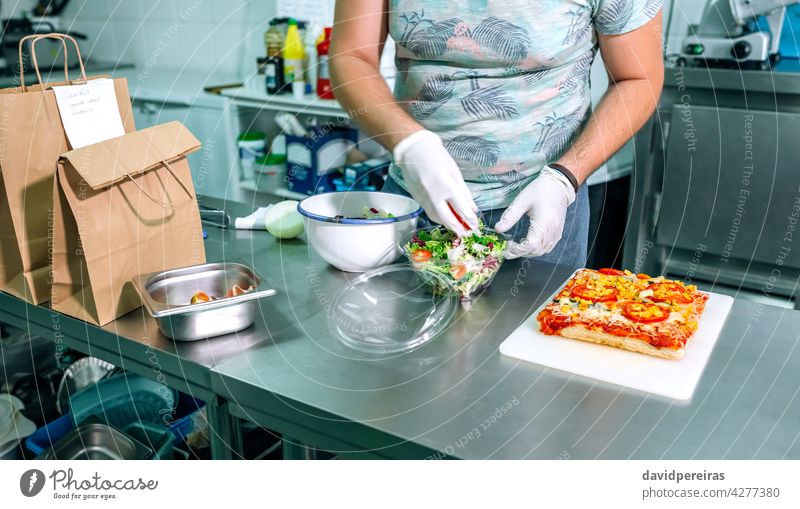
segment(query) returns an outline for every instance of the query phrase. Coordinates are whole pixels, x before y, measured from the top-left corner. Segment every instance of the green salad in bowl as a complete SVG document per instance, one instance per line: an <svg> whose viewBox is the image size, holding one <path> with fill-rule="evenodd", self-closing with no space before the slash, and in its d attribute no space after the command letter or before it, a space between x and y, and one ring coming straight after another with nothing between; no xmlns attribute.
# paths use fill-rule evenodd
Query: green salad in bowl
<svg viewBox="0 0 800 509"><path fill-rule="evenodd" d="M467 300L487 287L498 271L504 259L504 253L507 243L506 237L492 230L481 227L481 232L460 238L453 232L442 226L416 230L412 235L403 242L402 250L414 266L424 278L426 272L433 272L444 275L450 286L446 288L439 288L441 278L427 278L426 280L436 287L436 291L449 292L455 291L462 300Z"/></svg>

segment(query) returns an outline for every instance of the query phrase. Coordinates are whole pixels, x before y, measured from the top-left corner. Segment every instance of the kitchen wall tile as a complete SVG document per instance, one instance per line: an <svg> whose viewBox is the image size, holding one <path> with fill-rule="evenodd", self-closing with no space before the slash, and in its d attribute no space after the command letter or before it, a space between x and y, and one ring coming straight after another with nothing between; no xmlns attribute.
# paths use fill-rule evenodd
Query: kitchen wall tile
<svg viewBox="0 0 800 509"><path fill-rule="evenodd" d="M246 9L246 21L249 24L257 23L255 24L267 23L272 17L276 16L277 10L277 2L273 1L254 0L249 2L248 3Z"/></svg>
<svg viewBox="0 0 800 509"><path fill-rule="evenodd" d="M178 68L182 61L182 49L185 42L183 38L183 27L176 25L174 21L153 20L143 24L138 37L140 50L138 66L145 67L151 69Z"/></svg>
<svg viewBox="0 0 800 509"><path fill-rule="evenodd" d="M139 15L148 21L167 21L172 20L174 16L173 9L173 3L169 0L136 0L140 10Z"/></svg>
<svg viewBox="0 0 800 509"><path fill-rule="evenodd" d="M213 36L215 40L215 65L222 73L239 73L242 71L243 61L242 49L244 45L245 26L241 25L226 24L216 26L213 32Z"/></svg>
<svg viewBox="0 0 800 509"><path fill-rule="evenodd" d="M12 2L7 0L0 5L0 18L4 19L9 18L19 18L25 13L29 12L36 4L36 0L21 0Z"/></svg>
<svg viewBox="0 0 800 509"><path fill-rule="evenodd" d="M213 13L214 10L212 6L215 3L225 3L218 0L172 0L173 4L173 12L178 18L184 21L193 21L197 22L210 21L215 21Z"/></svg>
<svg viewBox="0 0 800 509"><path fill-rule="evenodd" d="M214 23L206 21L199 21L189 24L189 31L194 35L190 43L188 40L184 47L183 57L185 61L185 68L189 70L208 70L209 73L214 72L217 65L216 50L216 46L218 41L214 34L218 26Z"/></svg>
<svg viewBox="0 0 800 509"><path fill-rule="evenodd" d="M115 41L115 48L116 54L114 59L120 62L127 63L137 63L141 61L139 39L142 36L138 22L130 19L121 19L113 18L109 24L109 28L113 33Z"/></svg>
<svg viewBox="0 0 800 509"><path fill-rule="evenodd" d="M103 20L109 17L111 10L110 11L111 0L95 0L91 2L73 2L69 3L62 14L63 18L70 19L78 18L84 20Z"/></svg>
<svg viewBox="0 0 800 509"><path fill-rule="evenodd" d="M250 2L246 0L229 0L224 2L216 1L211 1L211 10L214 20L224 24L244 24L248 22L247 16Z"/></svg>
<svg viewBox="0 0 800 509"><path fill-rule="evenodd" d="M139 19L143 13L139 0L132 1L130 0L108 0L110 15L115 18L120 19ZM74 1L71 3L79 3L81 2Z"/></svg>
<svg viewBox="0 0 800 509"><path fill-rule="evenodd" d="M78 19L70 24L70 30L87 35L87 40L78 40L84 60L89 60L118 61L118 51L116 47L116 39L111 26L108 21Z"/></svg>

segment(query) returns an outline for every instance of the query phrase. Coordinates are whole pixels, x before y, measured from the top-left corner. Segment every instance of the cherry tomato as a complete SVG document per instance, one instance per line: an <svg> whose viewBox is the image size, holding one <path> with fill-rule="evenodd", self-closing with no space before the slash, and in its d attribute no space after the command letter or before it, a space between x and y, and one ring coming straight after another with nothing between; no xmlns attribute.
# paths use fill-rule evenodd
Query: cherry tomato
<svg viewBox="0 0 800 509"><path fill-rule="evenodd" d="M621 270L616 269L612 268L600 268L599 272L606 275L615 276L623 276L625 273Z"/></svg>
<svg viewBox="0 0 800 509"><path fill-rule="evenodd" d="M623 303L622 308L623 315L634 321L642 323L652 323L664 321L669 317L669 311L655 304L630 301Z"/></svg>
<svg viewBox="0 0 800 509"><path fill-rule="evenodd" d="M461 263L457 263L452 265L450 269L451 276L456 280L460 280L466 275L467 271L466 266Z"/></svg>
<svg viewBox="0 0 800 509"><path fill-rule="evenodd" d="M635 276L639 279L644 280L650 279L650 276L644 273L640 273Z"/></svg>
<svg viewBox="0 0 800 509"><path fill-rule="evenodd" d="M604 302L617 300L618 290L612 287L606 287L602 286L598 287L590 287L584 284L580 284L572 288L570 296L594 302Z"/></svg>
<svg viewBox="0 0 800 509"><path fill-rule="evenodd" d="M672 302L682 304L688 304L693 302L693 298L688 290L683 286L674 282L662 282L652 284L647 288L653 291L653 295L651 299L658 302Z"/></svg>
<svg viewBox="0 0 800 509"><path fill-rule="evenodd" d="M208 302L212 300L210 296L204 292L201 291L196 293L192 296L190 303L193 304Z"/></svg>
<svg viewBox="0 0 800 509"><path fill-rule="evenodd" d="M429 250L421 249L419 250L412 251L410 255L412 262L420 263L429 261L432 257L432 253Z"/></svg>

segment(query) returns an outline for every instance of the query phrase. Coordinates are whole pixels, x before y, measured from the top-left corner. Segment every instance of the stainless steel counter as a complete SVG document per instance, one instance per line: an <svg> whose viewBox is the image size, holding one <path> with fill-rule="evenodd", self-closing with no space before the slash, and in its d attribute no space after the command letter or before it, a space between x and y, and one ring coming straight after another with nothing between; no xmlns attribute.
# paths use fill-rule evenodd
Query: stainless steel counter
<svg viewBox="0 0 800 509"><path fill-rule="evenodd" d="M429 344L413 352L392 358L370 358L345 349L328 330L325 309L350 275L328 268L303 240L278 241L266 233L208 228L208 261L243 259L274 285L279 295L261 300L259 317L254 327L235 334L192 343L173 343L159 334L153 320L138 310L101 329L39 307L0 293L0 320L25 328L208 400L214 457L234 457L238 448L236 422L228 414L243 417L297 440L353 457L566 458L800 458L800 376L800 313L737 300L692 402L685 404L503 357L496 351L499 344L570 274L559 266L507 262L488 293L460 312L450 328ZM232 204L234 215L241 206Z"/></svg>
<svg viewBox="0 0 800 509"><path fill-rule="evenodd" d="M359 355L340 344L329 331L324 308L345 280L343 273L327 268L302 243L280 244L263 234L254 234L252 242L259 252L257 264L270 280L293 282L286 297L298 320L245 352L214 366L211 385L230 402L236 414L305 442L352 456L575 459L612 458L800 458L800 399L800 347L800 313L737 301L693 399L686 404L500 356L497 347L570 273L560 267L536 263L523 268L521 261L506 263L487 294L459 313L455 323L440 337L412 353L385 359Z"/></svg>

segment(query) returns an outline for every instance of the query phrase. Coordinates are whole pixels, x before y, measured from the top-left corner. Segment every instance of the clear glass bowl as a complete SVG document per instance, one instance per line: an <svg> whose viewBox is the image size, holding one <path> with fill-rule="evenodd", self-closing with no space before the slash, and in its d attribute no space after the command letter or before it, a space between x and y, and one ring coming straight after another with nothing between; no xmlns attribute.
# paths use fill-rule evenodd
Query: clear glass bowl
<svg viewBox="0 0 800 509"><path fill-rule="evenodd" d="M446 231L444 226L434 226L416 230L402 239L399 247L419 276L427 284L433 288L435 292L446 294L455 294L462 300L469 300L479 294L489 286L505 260L503 251L492 257L481 258L475 255L467 264L457 259L451 262L448 258L442 258L432 257L426 261L412 255L411 245L417 238L421 231L431 232L435 230ZM494 235L507 243L511 238L507 236L488 228L483 228L481 233Z"/></svg>
<svg viewBox="0 0 800 509"><path fill-rule="evenodd" d="M392 354L410 351L430 341L449 325L458 307L458 299L453 295L434 292L417 277L417 271L405 264L386 266L361 275L349 283L338 295L328 313L329 324L345 345L362 352L373 354ZM448 285L443 276L431 273L431 280L439 280L439 287Z"/></svg>

